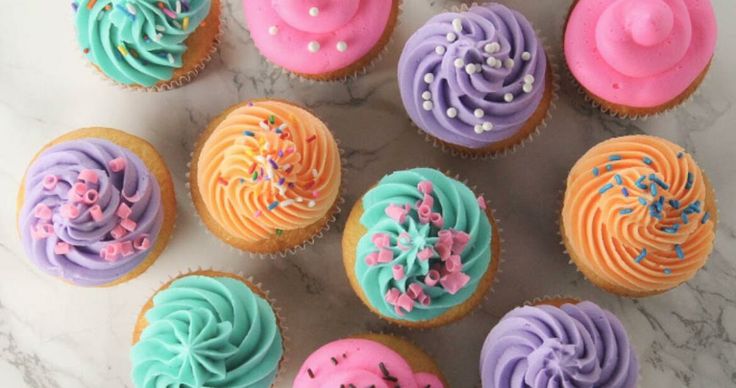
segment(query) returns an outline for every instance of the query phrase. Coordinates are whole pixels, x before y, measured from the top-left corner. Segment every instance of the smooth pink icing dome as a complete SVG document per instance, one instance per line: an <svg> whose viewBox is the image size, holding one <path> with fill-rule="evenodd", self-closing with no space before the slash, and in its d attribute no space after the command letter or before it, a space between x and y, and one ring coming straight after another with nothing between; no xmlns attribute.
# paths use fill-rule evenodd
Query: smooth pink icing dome
<svg viewBox="0 0 736 388"><path fill-rule="evenodd" d="M319 74L331 72L346 68L358 61L370 52L380 40L389 23L395 0L244 0L245 19L255 44L261 53L275 64L293 72L304 74Z"/></svg>
<svg viewBox="0 0 736 388"><path fill-rule="evenodd" d="M635 107L652 107L664 104L682 94L708 65L714 52L717 32L713 10L710 1L694 0L579 0L569 17L564 39L566 60L571 71L584 88L600 98L618 104Z"/></svg>

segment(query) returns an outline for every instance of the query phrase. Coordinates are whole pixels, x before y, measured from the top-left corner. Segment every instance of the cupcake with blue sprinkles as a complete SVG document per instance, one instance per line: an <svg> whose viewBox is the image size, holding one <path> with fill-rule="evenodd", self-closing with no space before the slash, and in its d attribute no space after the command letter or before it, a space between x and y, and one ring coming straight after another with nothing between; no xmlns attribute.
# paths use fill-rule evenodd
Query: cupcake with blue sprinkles
<svg viewBox="0 0 736 388"><path fill-rule="evenodd" d="M484 298L490 289L498 267L500 251L499 231L484 196L476 194L462 182L431 168L416 168L392 173L384 177L355 204L346 224L342 242L344 266L352 288L367 307L381 318L400 326L420 329L441 326L458 320L470 313Z"/></svg>
<svg viewBox="0 0 736 388"><path fill-rule="evenodd" d="M192 80L204 67L217 47L220 28L220 0L73 0L72 5L79 46L83 54L98 71L117 84L135 89L165 90L181 86Z"/></svg>
<svg viewBox="0 0 736 388"><path fill-rule="evenodd" d="M573 167L567 179L560 225L563 242L570 257L585 277L604 290L623 296L642 297L663 293L691 279L705 264L714 247L717 213L714 189L691 155L678 145L657 137L638 135L615 138L599 143L582 156Z"/></svg>

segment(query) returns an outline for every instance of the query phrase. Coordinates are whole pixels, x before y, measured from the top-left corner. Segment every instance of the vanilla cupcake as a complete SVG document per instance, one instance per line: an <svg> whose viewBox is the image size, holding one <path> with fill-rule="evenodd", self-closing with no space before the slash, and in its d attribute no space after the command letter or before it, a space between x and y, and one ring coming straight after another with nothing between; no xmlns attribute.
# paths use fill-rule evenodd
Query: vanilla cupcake
<svg viewBox="0 0 736 388"><path fill-rule="evenodd" d="M216 50L220 28L220 0L73 0L72 5L75 12L74 22L77 30L77 39L84 55L96 69L117 84L137 89L158 90L174 88L192 80L211 58L211 54Z"/></svg>
<svg viewBox="0 0 736 388"><path fill-rule="evenodd" d="M398 325L413 328L426 328L439 326L458 320L471 312L486 296L492 284L499 263L500 242L498 229L484 198L475 194L463 183L430 168L416 168L392 173L384 177L355 204L345 227L342 244L345 269L352 287L367 307L381 318Z"/></svg>
<svg viewBox="0 0 736 388"><path fill-rule="evenodd" d="M311 241L325 229L339 210L341 182L341 157L336 141L325 124L306 110L290 103L273 100L257 100L233 106L213 120L202 134L193 154L190 175L191 195L195 206L207 228L221 240L241 250L262 254L273 254L291 251Z"/></svg>
<svg viewBox="0 0 736 388"><path fill-rule="evenodd" d="M129 280L143 273L159 256L169 241L175 222L176 206L173 185L169 172L162 158L151 145L144 140L121 131L107 128L85 128L68 133L54 140L39 152L29 166L19 192L17 222L24 249L31 262L40 269L69 283L82 286L112 286Z"/></svg>
<svg viewBox="0 0 736 388"><path fill-rule="evenodd" d="M714 246L717 212L714 190L703 172L683 148L664 139L650 136L625 136L604 141L592 148L578 160L569 173L561 217L561 234L568 254L586 278L601 288L619 295L639 297L663 293L691 279L706 262Z"/></svg>

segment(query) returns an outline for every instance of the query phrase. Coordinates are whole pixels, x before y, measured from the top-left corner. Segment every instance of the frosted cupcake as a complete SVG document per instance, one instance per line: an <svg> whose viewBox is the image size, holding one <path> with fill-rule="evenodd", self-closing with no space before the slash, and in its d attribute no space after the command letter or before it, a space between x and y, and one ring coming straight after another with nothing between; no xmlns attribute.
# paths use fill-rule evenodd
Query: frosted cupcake
<svg viewBox="0 0 736 388"><path fill-rule="evenodd" d="M673 1L655 0L577 0L571 9L567 22L564 38L564 49L568 67L588 97L605 111L622 116L644 116L659 113L679 105L695 91L705 76L713 57L717 34L716 20L710 0L677 0Z"/></svg>
<svg viewBox="0 0 736 388"><path fill-rule="evenodd" d="M415 328L435 327L455 321L470 313L483 299L491 287L499 261L500 246L498 231L484 198L475 194L464 184L434 169L417 168L395 172L384 177L357 202L348 218L343 237L343 262L352 287L366 306L380 317L398 325Z"/></svg>
<svg viewBox="0 0 736 388"><path fill-rule="evenodd" d="M77 39L85 57L106 77L121 85L139 89L158 90L178 87L194 78L210 59L217 46L220 27L220 0L73 0L72 6L76 14L74 20L77 31Z"/></svg>
<svg viewBox="0 0 736 388"><path fill-rule="evenodd" d="M712 187L694 159L681 147L661 138L649 136L625 136L605 141L592 148L578 160L569 173L561 217L561 232L567 252L584 276L601 288L619 295L639 297L665 292L692 278L705 263L713 248L717 215L715 195Z"/></svg>
<svg viewBox="0 0 736 388"><path fill-rule="evenodd" d="M411 36L404 48L398 65L398 79L403 105L415 125L440 144L464 155L477 156L493 154L512 149L530 136L543 122L551 105L553 94L553 76L543 46L530 23L523 15L500 4L490 3L471 7L468 11L443 13L434 17Z"/></svg>
<svg viewBox="0 0 736 388"><path fill-rule="evenodd" d="M191 195L197 210L210 231L225 242L244 251L262 254L273 254L291 251L311 241L325 229L339 210L341 179L341 158L335 139L322 121L302 108L286 102L271 100L260 100L240 104L232 107L213 120L201 136L194 152L190 175Z"/></svg>
<svg viewBox="0 0 736 388"><path fill-rule="evenodd" d="M18 197L18 226L24 249L31 262L44 272L76 285L85 286L112 286L129 280L141 274L153 263L167 245L174 226L176 206L172 180L163 160L153 147L143 139L110 128L86 128L65 134L44 147L31 163L25 175Z"/></svg>
<svg viewBox="0 0 736 388"><path fill-rule="evenodd" d="M204 387L221 388L244 387L271 387L283 360L284 348L280 321L262 290L247 280L237 275L207 270L181 276L164 285L144 306L138 317L133 336L133 346L130 352L132 368L131 377L136 388L171 387Z"/></svg>
<svg viewBox="0 0 736 388"><path fill-rule="evenodd" d="M436 363L423 351L411 343L394 336L379 334L365 334L350 338L334 341L323 346L310 355L299 370L292 386L294 388L351 387L387 387L392 386L410 388L443 388L447 385Z"/></svg>
<svg viewBox="0 0 736 388"><path fill-rule="evenodd" d="M623 325L613 314L588 301L579 302L567 299L544 300L538 305L519 307L507 313L491 331L484 342L480 358L480 371L483 388L501 388L524 387L532 388L561 387L602 387L633 388L637 386L639 367L638 359Z"/></svg>
<svg viewBox="0 0 736 388"><path fill-rule="evenodd" d="M297 1L255 0L244 0L243 5L246 23L257 48L270 62L292 73L305 78L319 80L333 80L347 77L363 71L374 59L380 55L388 42L396 24L400 0L338 0Z"/></svg>

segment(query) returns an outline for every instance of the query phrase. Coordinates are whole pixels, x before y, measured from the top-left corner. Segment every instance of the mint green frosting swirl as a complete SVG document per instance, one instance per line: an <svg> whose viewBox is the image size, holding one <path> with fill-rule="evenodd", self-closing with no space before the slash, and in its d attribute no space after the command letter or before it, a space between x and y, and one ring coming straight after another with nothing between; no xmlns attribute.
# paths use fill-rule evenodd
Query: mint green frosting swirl
<svg viewBox="0 0 736 388"><path fill-rule="evenodd" d="M154 306L145 314L148 324L131 351L132 377L135 386L140 388L193 387L261 388L271 386L276 374L283 352L283 343L275 314L268 302L256 294L241 281L225 277L187 276L176 280L153 298Z"/></svg>
<svg viewBox="0 0 736 388"><path fill-rule="evenodd" d="M110 78L122 84L150 87L161 81L167 81L172 78L175 70L182 67L182 56L187 48L184 42L187 38L209 14L212 0L75 0L74 7L77 11L75 21L78 40L88 59ZM159 8L159 3L163 4L164 8Z"/></svg>
<svg viewBox="0 0 736 388"><path fill-rule="evenodd" d="M358 243L355 270L361 288L372 306L385 316L396 320L417 321L434 319L453 307L466 301L475 291L481 279L487 271L492 259L491 247L492 226L485 212L479 205L477 197L466 185L436 170L428 168L418 168L395 172L386 176L362 198L363 214L359 222L368 230ZM437 266L439 259L420 260L417 256L422 249L434 246L437 242L440 229L433 225L420 222L415 206L410 211L404 224L400 224L385 213L388 205L413 206L424 197L416 188L421 181L431 181L433 188L432 196L434 200L432 210L442 215L444 222L443 230L453 230L467 233L469 237L467 245L460 255L463 273L470 277L467 285L452 295L439 284L432 286L425 285L425 278L430 269ZM428 305L416 303L411 311L398 314L394 306L386 300L386 293L394 287L405 294L412 283L421 285L424 293L432 299ZM366 257L378 250L372 239L377 232L390 235L393 260L387 263L367 264ZM396 264L405 267L406 276L398 281L394 279L392 269ZM409 249L397 247L401 233L408 233L412 241L402 244Z"/></svg>

